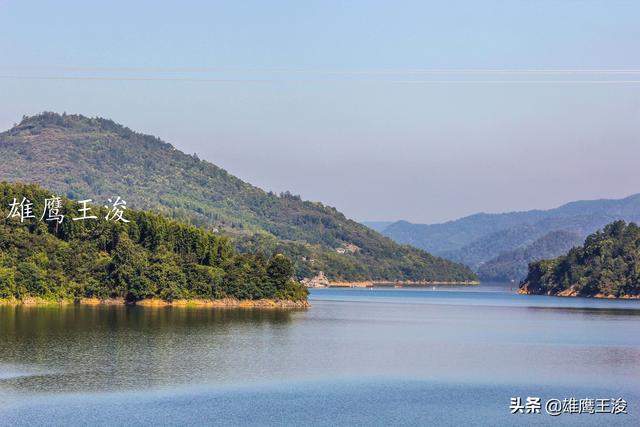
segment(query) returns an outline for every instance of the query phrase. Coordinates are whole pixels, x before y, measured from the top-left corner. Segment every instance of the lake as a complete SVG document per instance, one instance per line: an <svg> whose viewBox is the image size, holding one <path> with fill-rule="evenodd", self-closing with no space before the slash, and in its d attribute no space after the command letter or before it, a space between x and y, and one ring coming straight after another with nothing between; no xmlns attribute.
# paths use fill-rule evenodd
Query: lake
<svg viewBox="0 0 640 427"><path fill-rule="evenodd" d="M99 425L114 424L333 425L640 425L640 301L620 301L516 295L506 284L459 288L393 289L312 289L310 310L293 311L191 308L156 308L109 306L25 307L0 307L0 424ZM624 398L628 403L627 414L563 414L555 418L544 412L545 400L571 398ZM509 414L510 397L540 397L543 403L542 414Z"/></svg>

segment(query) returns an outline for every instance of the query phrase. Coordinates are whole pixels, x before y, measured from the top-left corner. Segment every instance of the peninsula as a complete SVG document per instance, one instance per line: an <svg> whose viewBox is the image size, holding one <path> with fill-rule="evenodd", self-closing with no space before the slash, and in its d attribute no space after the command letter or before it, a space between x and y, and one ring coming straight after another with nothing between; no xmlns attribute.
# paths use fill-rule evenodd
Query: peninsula
<svg viewBox="0 0 640 427"><path fill-rule="evenodd" d="M588 236L583 246L573 248L566 255L553 259L535 262L530 264L527 277L520 285L519 293L528 294L606 298L640 298L640 228L634 223L627 223L623 221L617 221L608 225L602 230Z"/></svg>
<svg viewBox="0 0 640 427"><path fill-rule="evenodd" d="M262 253L237 253L227 237L145 211L120 208L120 216L113 216L109 209L56 196L35 185L0 183L0 196L3 218L0 224L0 301L12 304L77 303L96 304L197 305L252 307L307 307L307 291L294 277L293 262L286 256L278 253L268 256ZM5 213L7 205L12 209Z"/></svg>

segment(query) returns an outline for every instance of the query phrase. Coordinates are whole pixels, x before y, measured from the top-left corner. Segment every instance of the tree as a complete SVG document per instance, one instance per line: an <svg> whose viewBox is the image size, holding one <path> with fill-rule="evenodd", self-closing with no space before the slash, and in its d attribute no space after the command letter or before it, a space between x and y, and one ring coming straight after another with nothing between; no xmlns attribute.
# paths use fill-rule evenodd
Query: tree
<svg viewBox="0 0 640 427"><path fill-rule="evenodd" d="M285 289L288 281L293 277L294 271L294 266L290 259L281 254L277 254L270 259L267 269L267 273L270 281L278 292Z"/></svg>
<svg viewBox="0 0 640 427"><path fill-rule="evenodd" d="M148 264L145 253L137 248L129 238L127 234L123 233L119 235L109 270L109 279L112 285L113 295L123 297L128 301L136 301L153 295L155 290L145 273Z"/></svg>
<svg viewBox="0 0 640 427"><path fill-rule="evenodd" d="M0 221L0 299L36 297L54 300L90 297L105 298L124 298L131 303L146 298L159 298L169 301L181 298L234 298L241 299L282 298L278 291L291 273L292 263L281 254L273 263L263 254L237 253L227 238L191 225L180 223L152 213L128 210L129 223L115 223L103 220L64 222L61 227L50 227L43 222ZM11 200L18 195L24 195L35 202L50 197L51 193L31 185L0 183L0 197ZM68 217L77 206L64 198L61 212ZM286 284L287 293L292 288L305 290L298 282L289 280ZM299 300L306 298L306 294L293 292ZM93 206L100 218L105 214L97 207ZM271 262L271 276L266 272Z"/></svg>
<svg viewBox="0 0 640 427"><path fill-rule="evenodd" d="M12 268L0 267L0 298L11 298L16 296L15 270Z"/></svg>

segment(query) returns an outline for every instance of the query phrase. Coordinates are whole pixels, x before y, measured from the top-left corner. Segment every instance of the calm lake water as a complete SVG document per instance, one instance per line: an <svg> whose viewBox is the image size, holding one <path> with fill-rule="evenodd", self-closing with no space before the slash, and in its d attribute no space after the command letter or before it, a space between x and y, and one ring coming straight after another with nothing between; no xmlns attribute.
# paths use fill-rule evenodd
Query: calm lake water
<svg viewBox="0 0 640 427"><path fill-rule="evenodd" d="M483 285L475 288L401 289L320 289L311 291L312 309L297 311L270 311L194 308L92 307L0 307L0 424L97 425L115 424L334 425L559 425L640 425L640 301L613 301L516 295L508 287ZM627 415L545 415L510 415L510 397L538 396L542 398L623 398L629 403Z"/></svg>

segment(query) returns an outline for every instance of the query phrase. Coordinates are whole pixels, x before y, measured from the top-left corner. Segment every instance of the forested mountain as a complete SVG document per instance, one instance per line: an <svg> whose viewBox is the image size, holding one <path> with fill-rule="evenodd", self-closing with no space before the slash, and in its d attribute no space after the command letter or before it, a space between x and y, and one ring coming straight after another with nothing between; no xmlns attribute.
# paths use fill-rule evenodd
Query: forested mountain
<svg viewBox="0 0 640 427"><path fill-rule="evenodd" d="M292 278L294 270L291 260L278 253L268 258L258 254L237 254L225 237L151 213L120 208L121 216L107 207L87 206L93 219L73 220L82 216L78 209L84 206L63 198L47 207L46 199L53 200L51 193L33 185L0 183L0 195L2 218L0 225L0 299L22 300L35 297L50 300L77 300L83 298L122 298L130 302L153 297L169 301L177 299L215 299L230 298L254 300L259 299L306 300L307 290ZM19 211L14 203L21 203Z"/></svg>
<svg viewBox="0 0 640 427"><path fill-rule="evenodd" d="M627 224L623 221L616 221L603 229L587 237L584 246L571 249L568 254L554 259L541 261L531 264L526 278L520 287L522 293L570 296L627 297L640 297L640 228L634 223Z"/></svg>
<svg viewBox="0 0 640 427"><path fill-rule="evenodd" d="M0 178L9 181L35 182L71 198L105 199L119 195L133 207L150 210L197 225L215 229L230 236L241 251L270 253L283 252L292 258L298 277L308 277L323 270L329 278L341 280L439 280L462 281L475 279L475 275L466 267L431 255L421 250L398 244L370 229L347 218L334 208L307 201L288 193L279 195L268 193L237 178L211 163L183 153L156 137L140 134L106 119L45 113L32 117L26 117L16 126L0 135Z"/></svg>
<svg viewBox="0 0 640 427"><path fill-rule="evenodd" d="M515 251L525 251L539 239L555 231L565 231L577 235L582 240L589 234L616 220L640 221L640 193L620 200L600 200L572 202L555 209L547 210L537 210L499 214L476 214L461 219L440 224L414 224L404 221L398 221L384 228L381 232L400 243L410 244L451 260L468 265L487 279L495 277L494 272L489 273L493 267L484 269L483 264L491 262L493 266L497 258L504 254L501 264L511 257L513 265L509 266L503 265L501 269L516 271L526 268L519 256L511 253ZM567 249L562 241L551 238L544 242L545 252L558 254Z"/></svg>
<svg viewBox="0 0 640 427"><path fill-rule="evenodd" d="M478 268L478 274L483 280L498 281L519 281L527 275L529 263L539 260L553 258L565 254L572 248L581 244L584 240L579 234L567 231L552 231L529 245L505 252L495 258L484 263Z"/></svg>

